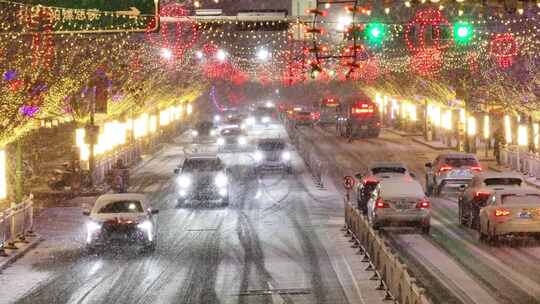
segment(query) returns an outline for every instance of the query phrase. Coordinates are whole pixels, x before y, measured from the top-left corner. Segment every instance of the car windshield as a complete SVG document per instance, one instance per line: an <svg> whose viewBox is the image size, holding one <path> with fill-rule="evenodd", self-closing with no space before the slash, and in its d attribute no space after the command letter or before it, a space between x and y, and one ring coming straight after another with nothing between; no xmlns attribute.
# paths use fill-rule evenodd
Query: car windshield
<svg viewBox="0 0 540 304"><path fill-rule="evenodd" d="M374 167L376 168L372 168L372 170L373 174L388 173L397 173L404 174L406 171L406 169L402 167Z"/></svg>
<svg viewBox="0 0 540 304"><path fill-rule="evenodd" d="M187 172L208 171L218 171L222 169L222 164L220 160L218 159L189 159L184 162L183 168L183 172Z"/></svg>
<svg viewBox="0 0 540 304"><path fill-rule="evenodd" d="M212 128L213 128L214 124L211 122L199 122L201 123L197 123L195 128L200 131L201 130L208 130Z"/></svg>
<svg viewBox="0 0 540 304"><path fill-rule="evenodd" d="M452 167L457 167L470 166L470 167L479 165L478 161L474 158L470 157L468 158L462 157L464 158L446 158L444 161L445 164Z"/></svg>
<svg viewBox="0 0 540 304"><path fill-rule="evenodd" d="M285 143L283 142L279 142L275 141L277 142L267 142L259 143L258 145L258 149L263 151L267 151L284 150L285 148Z"/></svg>
<svg viewBox="0 0 540 304"><path fill-rule="evenodd" d="M484 180L484 184L487 186L510 186L512 185L519 186L522 184L522 180L518 178L488 178Z"/></svg>
<svg viewBox="0 0 540 304"><path fill-rule="evenodd" d="M221 131L221 135L226 136L234 136L242 134L240 129L225 129Z"/></svg>
<svg viewBox="0 0 540 304"><path fill-rule="evenodd" d="M99 209L98 213L102 214L117 213L142 213L143 211L142 205L140 201L132 200L124 200L120 201L111 202L107 204Z"/></svg>
<svg viewBox="0 0 540 304"><path fill-rule="evenodd" d="M504 205L510 205L527 204L531 204L535 205L536 204L540 206L540 194L527 194L521 195L510 194L506 195L502 195L501 197L503 206Z"/></svg>

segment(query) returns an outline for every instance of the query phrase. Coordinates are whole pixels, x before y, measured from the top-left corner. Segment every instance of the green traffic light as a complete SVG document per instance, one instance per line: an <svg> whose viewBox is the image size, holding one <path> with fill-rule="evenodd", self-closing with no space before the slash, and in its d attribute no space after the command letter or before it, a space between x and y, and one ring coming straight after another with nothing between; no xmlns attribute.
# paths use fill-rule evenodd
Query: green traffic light
<svg viewBox="0 0 540 304"><path fill-rule="evenodd" d="M373 45L377 45L381 44L385 37L385 28L383 24L379 23L370 23L366 25L365 32L365 38L368 43Z"/></svg>
<svg viewBox="0 0 540 304"><path fill-rule="evenodd" d="M470 43L474 35L474 29L472 25L470 23L466 22L456 22L453 29L454 31L454 39L456 43L464 45Z"/></svg>

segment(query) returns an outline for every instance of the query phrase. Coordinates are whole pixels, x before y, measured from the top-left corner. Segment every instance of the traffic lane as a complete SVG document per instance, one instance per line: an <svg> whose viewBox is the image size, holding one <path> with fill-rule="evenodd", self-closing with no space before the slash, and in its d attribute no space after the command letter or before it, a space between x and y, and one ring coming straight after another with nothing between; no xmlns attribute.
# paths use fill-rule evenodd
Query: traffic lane
<svg viewBox="0 0 540 304"><path fill-rule="evenodd" d="M40 284L18 302L23 303L77 302L100 303L113 301L142 303L159 302L169 302L200 303L231 302L231 294L239 294L238 302L254 303L252 297L246 300L245 291L260 290L281 290L281 297L293 297L296 303L312 303L316 298L312 295L303 295L298 291L304 287L313 290L303 282L319 282L321 279L311 279L313 273L321 273L292 258L301 250L297 239L277 238L272 227L253 225L264 219L280 218L292 211L284 206L273 207L278 203L274 197L265 196L255 199L259 182L255 179L242 180L246 194L238 193L244 202L237 202L233 197L233 204L241 207L248 200L251 210L248 217L235 210L174 209L174 180L165 181L162 177L172 168L163 168L163 159L157 159L161 164L153 167L162 169L157 173L161 186L148 182L154 169L141 170L144 178L140 177L141 183L135 187L141 190L155 189L158 193L151 200L163 210L159 215L158 248L153 256L143 256L126 251L107 253L101 256L70 255L55 261L43 261L39 266L55 273L44 283ZM287 176L281 184L271 175L265 175L261 179L265 189L275 195L290 183ZM311 250L306 254L310 261L317 260L315 253L324 256L324 251ZM267 303L268 296L262 295L255 302ZM303 245L308 248L315 248L304 238ZM285 228L283 235L294 235L290 229ZM53 269L56 264L66 264L60 269ZM291 291L286 287L291 287L296 295L286 296ZM339 283L331 287L339 290ZM291 276L291 270L300 275ZM263 208L256 208L258 201ZM235 220L235 214L243 220ZM262 241L258 234L265 235ZM311 261L308 265L319 265ZM288 190L282 190L284 197ZM290 224L285 227L299 227ZM267 241L266 234L271 235ZM296 198L293 203L299 204Z"/></svg>
<svg viewBox="0 0 540 304"><path fill-rule="evenodd" d="M459 262L461 266L478 279L492 292L498 295L499 301L503 303L519 303L525 301L537 302L538 273L534 267L528 267L524 265L538 265L536 248L527 249L528 254L521 254L513 250L504 250L504 256L502 250L479 243L476 232L464 228L459 225L457 215L457 206L455 197L444 197L442 198L431 198L433 215L433 219L443 224L432 226L431 237L425 239L435 244ZM340 143L338 139L329 139L334 145L338 145L347 152L341 157L346 159L345 165L352 165L358 167L366 166L368 162L378 160L387 160L403 161L419 176L425 172L424 163L426 159L432 159L439 152L431 151L427 148L410 142L406 139L390 134L383 134L382 138L356 142L352 144ZM377 153L377 149L387 149L386 152ZM508 269L501 273L499 269ZM525 286L518 282L526 282ZM385 154L383 159L380 154ZM526 257L526 263L522 262Z"/></svg>

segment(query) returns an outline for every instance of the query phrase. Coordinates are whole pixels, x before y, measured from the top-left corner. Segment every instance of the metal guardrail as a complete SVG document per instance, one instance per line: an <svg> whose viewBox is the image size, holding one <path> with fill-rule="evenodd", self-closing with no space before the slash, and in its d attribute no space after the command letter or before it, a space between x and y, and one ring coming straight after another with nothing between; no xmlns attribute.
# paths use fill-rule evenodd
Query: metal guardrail
<svg viewBox="0 0 540 304"><path fill-rule="evenodd" d="M366 269L374 272L372 279L381 281L377 289L385 291L384 300L394 301L398 303L409 304L431 304L423 288L418 285L415 278L409 272L407 266L399 261L398 257L391 252L390 248L380 236L371 228L363 215L349 202L345 200L345 225L346 233L351 236L356 247L360 249L359 253L364 255L362 262L370 263Z"/></svg>
<svg viewBox="0 0 540 304"><path fill-rule="evenodd" d="M519 172L526 175L540 179L540 156L534 153L530 153L525 151L520 151L519 147L512 146L501 149L501 165L505 166L512 170Z"/></svg>
<svg viewBox="0 0 540 304"><path fill-rule="evenodd" d="M5 249L10 249L17 250L16 243L27 243L26 236L33 236L33 219L34 215L33 204L33 196L31 195L20 203L12 207L0 212L0 256L7 256Z"/></svg>
<svg viewBox="0 0 540 304"><path fill-rule="evenodd" d="M326 175L327 163L321 160L316 153L315 148L302 137L298 133L294 128L288 125L287 130L290 139L292 143L296 148L298 153L304 161L313 178L314 181L318 188L324 188L325 176Z"/></svg>

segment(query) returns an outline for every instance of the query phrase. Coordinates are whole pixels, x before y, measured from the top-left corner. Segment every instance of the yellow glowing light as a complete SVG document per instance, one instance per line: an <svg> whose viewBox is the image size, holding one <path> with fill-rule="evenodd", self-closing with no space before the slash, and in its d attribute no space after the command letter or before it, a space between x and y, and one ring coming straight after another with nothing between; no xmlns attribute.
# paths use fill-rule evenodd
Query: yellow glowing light
<svg viewBox="0 0 540 304"><path fill-rule="evenodd" d="M148 133L148 114L145 113L140 116L134 122L134 135L135 139L137 139L146 136Z"/></svg>
<svg viewBox="0 0 540 304"><path fill-rule="evenodd" d="M415 104L409 104L408 107L408 116L411 121L417 121L417 109Z"/></svg>
<svg viewBox="0 0 540 304"><path fill-rule="evenodd" d="M380 94L378 92L375 96L375 101L379 108L380 113L382 113L383 101L383 100Z"/></svg>
<svg viewBox="0 0 540 304"><path fill-rule="evenodd" d="M192 111L193 113L193 108L191 104L188 104L187 106L186 113L187 115L191 115Z"/></svg>
<svg viewBox="0 0 540 304"><path fill-rule="evenodd" d="M438 106L430 104L428 104L427 111L427 115L432 124L437 127L441 126L441 108Z"/></svg>
<svg viewBox="0 0 540 304"><path fill-rule="evenodd" d="M156 115L152 115L151 117L150 115L150 119L149 121L150 125L149 129L150 133L153 133L157 131L157 117Z"/></svg>
<svg viewBox="0 0 540 304"><path fill-rule="evenodd" d="M536 148L538 149L539 148L540 140L539 132L540 130L540 125L538 123L534 123L533 126L533 139L535 147Z"/></svg>
<svg viewBox="0 0 540 304"><path fill-rule="evenodd" d="M448 130L452 130L452 111L453 110L449 109L445 111L442 117L442 119L441 124L444 129Z"/></svg>
<svg viewBox="0 0 540 304"><path fill-rule="evenodd" d="M528 129L526 125L520 125L518 128L518 145L523 146L527 146L528 144Z"/></svg>
<svg viewBox="0 0 540 304"><path fill-rule="evenodd" d="M504 123L505 135L506 143L511 143L512 141L512 136L511 123L510 116L506 115L504 117Z"/></svg>
<svg viewBox="0 0 540 304"><path fill-rule="evenodd" d="M460 109L459 118L459 122L463 124L466 122L466 113L464 109Z"/></svg>
<svg viewBox="0 0 540 304"><path fill-rule="evenodd" d="M133 130L134 124L134 120L132 119L127 119L124 125L125 125L125 129L126 131L130 131Z"/></svg>
<svg viewBox="0 0 540 304"><path fill-rule="evenodd" d="M3 199L7 197L7 188L6 169L6 154L5 150L0 150L0 199Z"/></svg>
<svg viewBox="0 0 540 304"><path fill-rule="evenodd" d="M170 122L170 118L169 114L170 114L168 109L160 111L159 116L159 125L162 126L167 126Z"/></svg>
<svg viewBox="0 0 540 304"><path fill-rule="evenodd" d="M469 116L467 119L467 135L472 136L476 135L477 129L476 118L472 116Z"/></svg>
<svg viewBox="0 0 540 304"><path fill-rule="evenodd" d="M80 159L83 161L88 161L89 159L90 153L89 146L86 144L83 145L79 147Z"/></svg>
<svg viewBox="0 0 540 304"><path fill-rule="evenodd" d="M490 137L490 122L489 115L485 115L484 117L484 121L483 132L484 139L489 139Z"/></svg>
<svg viewBox="0 0 540 304"><path fill-rule="evenodd" d="M85 143L85 129L83 128L78 128L80 129L76 129L75 135L76 139L76 146L78 147L82 147Z"/></svg>

